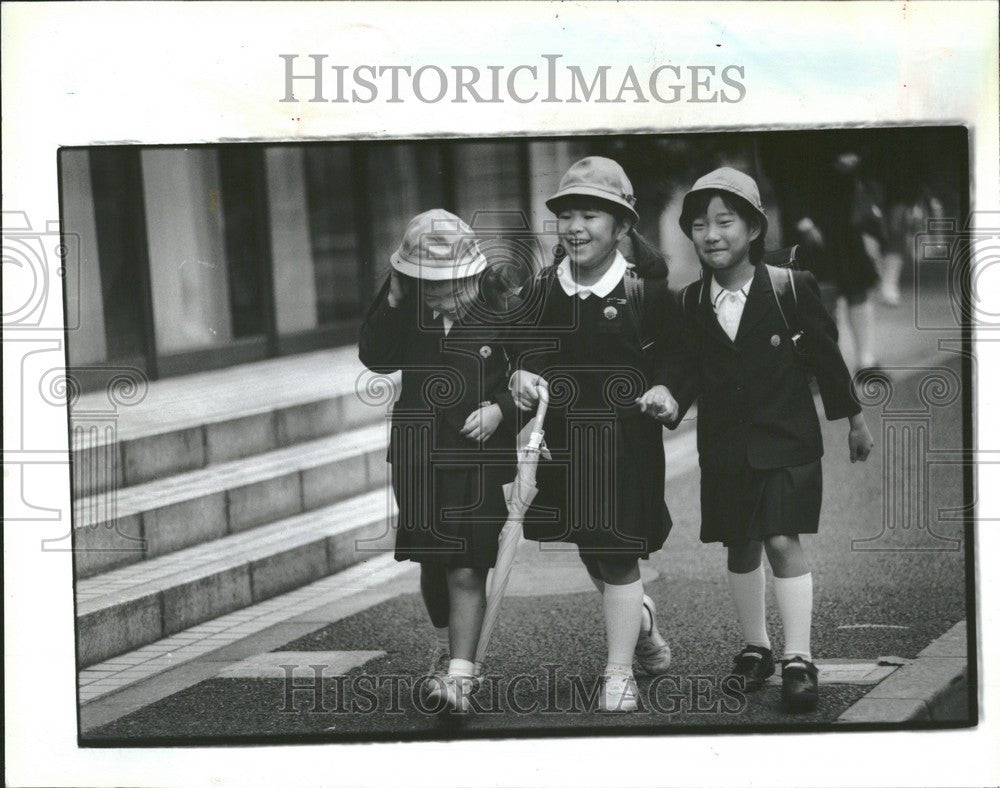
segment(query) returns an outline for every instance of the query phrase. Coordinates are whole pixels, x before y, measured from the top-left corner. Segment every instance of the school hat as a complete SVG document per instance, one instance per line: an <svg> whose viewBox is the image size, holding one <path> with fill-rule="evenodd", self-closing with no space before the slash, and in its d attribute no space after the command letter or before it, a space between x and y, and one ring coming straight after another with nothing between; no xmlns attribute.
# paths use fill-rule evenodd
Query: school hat
<svg viewBox="0 0 1000 788"><path fill-rule="evenodd" d="M485 269L487 262L478 245L471 229L458 217L442 209L433 209L416 216L410 221L399 247L390 257L390 263L396 271L415 278L431 281L457 280L473 276Z"/></svg>
<svg viewBox="0 0 1000 788"><path fill-rule="evenodd" d="M730 167L723 167L713 171L698 179L684 197L682 210L679 220L681 228L687 236L691 237L690 229L694 218L691 214L692 196L699 191L718 190L730 193L744 200L757 213L761 223L760 238L764 238L767 232L768 220L762 204L758 187L754 179L742 172Z"/></svg>
<svg viewBox="0 0 1000 788"><path fill-rule="evenodd" d="M571 196L583 196L594 197L624 207L634 222L638 222L639 216L634 206L636 201L632 185L621 166L616 162L605 157L589 156L575 163L566 171L559 184L557 192L546 200L546 206L556 213L556 204L563 198Z"/></svg>

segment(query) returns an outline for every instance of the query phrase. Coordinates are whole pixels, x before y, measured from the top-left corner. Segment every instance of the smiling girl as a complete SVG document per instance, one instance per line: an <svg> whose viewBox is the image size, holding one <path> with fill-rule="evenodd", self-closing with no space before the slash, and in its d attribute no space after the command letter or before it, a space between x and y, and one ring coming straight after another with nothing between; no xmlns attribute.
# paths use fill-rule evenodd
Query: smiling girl
<svg viewBox="0 0 1000 788"><path fill-rule="evenodd" d="M637 561L661 548L672 524L664 499L664 456L661 427L647 412L668 413L677 408L668 391L681 349L679 312L667 289L665 278L644 281L641 310L630 299L629 265L617 247L629 235L636 253L665 271L663 258L633 230L638 219L631 184L619 164L609 159L589 156L573 165L564 176L555 195L545 203L557 216L560 246L555 265L542 270L535 283L540 305L534 324L536 345L524 350L510 384L515 404L523 410L533 409L543 387L550 393L545 439L554 461L539 465L537 482L539 491L525 521L525 536L541 542L573 542L595 585L602 593L608 648L601 701L601 709L626 711L637 708L632 666L634 656L648 673L665 673L670 660L669 649L657 630L653 602L644 593ZM653 351L643 351L652 339Z"/></svg>
<svg viewBox="0 0 1000 788"><path fill-rule="evenodd" d="M765 578L761 555L765 551L774 575L775 597L784 632L783 699L790 711L810 711L818 701L817 671L811 652L813 577L799 535L817 533L822 499L822 436L808 377L815 376L828 420L847 418L850 462L865 461L874 445L837 344L837 328L820 301L818 285L812 274L804 271L770 271L762 261L767 221L755 180L733 168L720 168L700 178L685 197L679 225L692 241L703 268L703 278L684 292L684 303L693 307L687 317L699 372L685 381L684 389L675 388L682 412L698 393L698 446L701 470L701 541L723 543L727 550L728 584L746 645L735 657L733 674L741 678L747 691L758 690L775 670L765 615ZM796 318L809 365L795 349L793 336L772 284L772 275L783 276L795 295Z"/></svg>

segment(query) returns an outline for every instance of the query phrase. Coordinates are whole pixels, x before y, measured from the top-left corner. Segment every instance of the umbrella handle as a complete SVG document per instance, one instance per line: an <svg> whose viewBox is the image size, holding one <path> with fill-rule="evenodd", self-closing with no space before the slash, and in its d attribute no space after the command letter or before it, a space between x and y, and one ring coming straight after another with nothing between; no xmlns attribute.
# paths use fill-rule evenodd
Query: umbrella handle
<svg viewBox="0 0 1000 788"><path fill-rule="evenodd" d="M539 387L538 391L539 397L539 401L536 416L535 432L543 433L544 421L547 411L548 405L548 391L547 387Z"/></svg>

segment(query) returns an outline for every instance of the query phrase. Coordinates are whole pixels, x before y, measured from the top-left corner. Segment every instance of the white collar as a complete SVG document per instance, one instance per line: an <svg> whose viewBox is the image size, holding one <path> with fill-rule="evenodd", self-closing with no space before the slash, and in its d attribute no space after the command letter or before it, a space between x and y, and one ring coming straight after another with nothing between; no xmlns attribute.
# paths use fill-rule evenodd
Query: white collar
<svg viewBox="0 0 1000 788"><path fill-rule="evenodd" d="M620 251L616 251L616 255L612 264L597 282L589 286L581 286L574 280L568 257L564 258L557 268L557 278L565 293L570 296L578 295L582 299L586 299L592 292L602 298L609 295L623 278L628 267L628 263Z"/></svg>
<svg viewBox="0 0 1000 788"><path fill-rule="evenodd" d="M710 297L713 307L717 308L720 297L724 292L735 296L740 302L745 303L753 280L752 278L741 288L736 291L731 291L722 287L713 276L710 282Z"/></svg>
<svg viewBox="0 0 1000 788"><path fill-rule="evenodd" d="M454 323L452 319L447 316L442 314L435 310L432 309L433 319L438 319L438 317L442 317L445 335L447 336Z"/></svg>

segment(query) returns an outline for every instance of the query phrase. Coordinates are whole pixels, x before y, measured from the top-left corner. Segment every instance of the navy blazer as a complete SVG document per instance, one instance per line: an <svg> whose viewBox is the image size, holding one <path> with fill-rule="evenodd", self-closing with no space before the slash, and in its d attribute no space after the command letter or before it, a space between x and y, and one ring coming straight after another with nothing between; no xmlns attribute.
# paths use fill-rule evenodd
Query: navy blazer
<svg viewBox="0 0 1000 788"><path fill-rule="evenodd" d="M689 371L674 394L683 414L698 398L698 449L702 468L727 471L746 464L761 470L806 464L821 458L823 451L821 432L809 379L779 312L767 270L762 263L757 264L735 340L731 340L720 325L710 300L707 278L688 286L700 290L695 314L685 316ZM803 331L810 362L829 421L860 413L850 374L838 348L836 324L822 305L815 276L806 271L792 271L798 300L798 328Z"/></svg>

